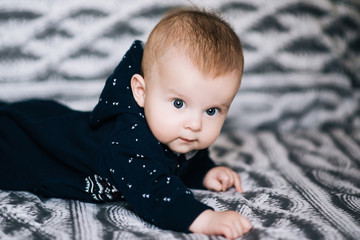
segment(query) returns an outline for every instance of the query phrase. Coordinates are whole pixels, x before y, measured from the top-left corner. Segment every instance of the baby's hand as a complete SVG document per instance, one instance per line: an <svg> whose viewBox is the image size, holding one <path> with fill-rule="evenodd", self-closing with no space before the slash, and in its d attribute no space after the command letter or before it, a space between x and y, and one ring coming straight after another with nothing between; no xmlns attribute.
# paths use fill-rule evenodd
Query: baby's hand
<svg viewBox="0 0 360 240"><path fill-rule="evenodd" d="M235 186L236 191L240 192L244 192L241 186L241 180L239 175L228 167L224 167L218 166L220 167L215 167L209 170L205 176L203 182L204 187L205 187L210 190L219 191L224 191L233 186Z"/></svg>
<svg viewBox="0 0 360 240"><path fill-rule="evenodd" d="M196 233L200 233L208 235L223 235L228 239L232 239L237 238L245 234L251 230L252 226L248 219L244 217L240 214L234 211L227 211L217 212L210 210L206 210L197 217L191 225L189 229L192 232Z"/></svg>

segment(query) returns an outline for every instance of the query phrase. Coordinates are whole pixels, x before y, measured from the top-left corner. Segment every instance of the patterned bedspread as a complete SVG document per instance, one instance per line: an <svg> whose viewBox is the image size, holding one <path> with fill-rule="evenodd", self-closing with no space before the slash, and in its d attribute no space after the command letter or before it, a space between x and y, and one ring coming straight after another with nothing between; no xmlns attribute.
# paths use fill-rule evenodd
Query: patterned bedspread
<svg viewBox="0 0 360 240"><path fill-rule="evenodd" d="M315 1L299 0L243 0L203 1L197 0L195 4L220 11L232 25L242 40L245 54L245 71L242 85L225 125L222 134L211 149L211 154L217 163L229 166L241 175L245 192L241 194L231 190L220 193L198 190L194 190L195 197L218 210L235 210L249 218L255 229L240 239L360 239L360 2L356 0L319 0ZM0 100L11 101L27 98L51 98L77 109L90 111L96 103L105 80L135 38L146 41L147 36L164 12L174 6L189 4L186 0L166 1L162 0L102 1L59 0L45 1L0 0ZM91 204L73 200L53 199L43 199L29 192L0 191L0 239L222 239L198 234L187 234L162 230L138 217L125 202L98 204Z"/></svg>

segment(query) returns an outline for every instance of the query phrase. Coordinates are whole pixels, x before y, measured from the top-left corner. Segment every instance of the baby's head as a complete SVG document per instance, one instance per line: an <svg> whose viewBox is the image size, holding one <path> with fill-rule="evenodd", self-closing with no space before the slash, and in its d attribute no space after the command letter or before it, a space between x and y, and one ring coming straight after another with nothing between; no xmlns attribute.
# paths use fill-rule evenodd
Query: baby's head
<svg viewBox="0 0 360 240"><path fill-rule="evenodd" d="M134 97L139 106L144 108L146 119L150 129L156 138L175 152L184 153L208 147L215 141L219 134L228 112L231 103L237 92L240 85L243 68L243 57L241 43L237 36L228 24L215 14L195 9L181 9L170 12L158 23L151 33L145 46L142 62L142 75L137 74L132 77L131 84Z"/></svg>

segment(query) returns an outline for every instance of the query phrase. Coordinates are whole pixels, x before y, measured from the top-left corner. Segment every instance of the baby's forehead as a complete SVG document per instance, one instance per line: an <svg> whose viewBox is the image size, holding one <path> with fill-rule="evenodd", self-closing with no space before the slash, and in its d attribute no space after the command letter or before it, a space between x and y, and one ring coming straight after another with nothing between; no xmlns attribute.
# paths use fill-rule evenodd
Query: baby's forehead
<svg viewBox="0 0 360 240"><path fill-rule="evenodd" d="M200 54L198 53L199 50L192 47L188 45L182 44L182 42L178 42L175 44L170 45L172 46L162 48L153 55L154 57L153 61L147 63L149 68L158 67L163 67L167 65L171 60L176 58L188 60L192 65L197 70L208 78L211 79L215 79L221 76L235 73L239 76L238 80L240 81L242 72L240 68L238 69L228 69L224 70L220 65L215 64L211 58L206 59L206 53ZM195 55L194 52L197 52Z"/></svg>
<svg viewBox="0 0 360 240"><path fill-rule="evenodd" d="M226 72L221 75L215 75L214 72L206 71L200 66L190 57L190 53L187 51L173 47L166 50L162 56L160 56L154 65L152 72L153 72L153 79L161 79L161 84L167 85L174 81L169 80L172 79L177 79L178 83L180 83L189 79L193 82L200 80L205 80L205 84L210 81L210 82L215 81L219 82L221 88L221 81L224 84L234 83L232 82L239 83L240 79L236 71ZM207 85L201 85L203 91L205 91L204 87ZM193 86L197 85L194 82Z"/></svg>

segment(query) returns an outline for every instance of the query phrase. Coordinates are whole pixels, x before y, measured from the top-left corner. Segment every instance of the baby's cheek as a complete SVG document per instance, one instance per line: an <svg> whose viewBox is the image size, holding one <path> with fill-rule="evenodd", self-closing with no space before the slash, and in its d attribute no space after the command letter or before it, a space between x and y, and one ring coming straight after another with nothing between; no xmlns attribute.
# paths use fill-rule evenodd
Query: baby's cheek
<svg viewBox="0 0 360 240"><path fill-rule="evenodd" d="M206 148L213 144L219 135L221 129L213 129L209 128L203 132L203 136L202 137L203 141L203 145L202 148Z"/></svg>
<svg viewBox="0 0 360 240"><path fill-rule="evenodd" d="M167 118L159 117L155 117L148 120L148 124L152 133L155 137L156 139L162 143L166 144L169 140L171 138L172 132L171 133L172 128L168 123L166 119Z"/></svg>

